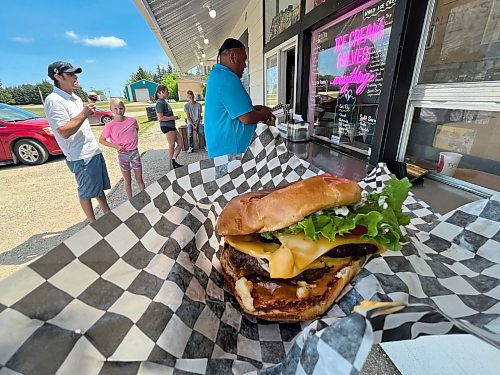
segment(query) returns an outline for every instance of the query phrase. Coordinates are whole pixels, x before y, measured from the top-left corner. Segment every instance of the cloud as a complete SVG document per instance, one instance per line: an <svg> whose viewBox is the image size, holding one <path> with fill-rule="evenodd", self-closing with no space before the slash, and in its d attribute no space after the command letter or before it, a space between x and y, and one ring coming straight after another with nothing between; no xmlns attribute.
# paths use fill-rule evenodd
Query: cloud
<svg viewBox="0 0 500 375"><path fill-rule="evenodd" d="M29 43L33 42L34 39L29 37L12 37L11 40L16 42L23 43Z"/></svg>
<svg viewBox="0 0 500 375"><path fill-rule="evenodd" d="M72 39L74 39L76 41L80 40L79 39L78 35L72 31L66 31L66 35Z"/></svg>
<svg viewBox="0 0 500 375"><path fill-rule="evenodd" d="M84 62L88 64L91 64L96 62L96 60L92 59L86 59Z"/></svg>
<svg viewBox="0 0 500 375"><path fill-rule="evenodd" d="M91 38L85 37L82 40L82 41L84 45L99 47L116 48L122 47L126 46L126 42L122 39L112 36L104 36L102 37Z"/></svg>
<svg viewBox="0 0 500 375"><path fill-rule="evenodd" d="M90 38L86 36L82 37L72 31L66 31L65 34L76 43L80 43L87 46L97 47L112 48L118 48L126 46L126 42L122 39L118 38L114 36L105 36Z"/></svg>

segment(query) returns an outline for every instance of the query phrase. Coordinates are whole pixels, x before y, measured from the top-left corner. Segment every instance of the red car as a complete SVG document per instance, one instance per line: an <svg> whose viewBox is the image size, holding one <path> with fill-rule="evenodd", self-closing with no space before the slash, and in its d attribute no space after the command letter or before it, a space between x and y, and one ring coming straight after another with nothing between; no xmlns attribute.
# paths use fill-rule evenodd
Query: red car
<svg viewBox="0 0 500 375"><path fill-rule="evenodd" d="M90 125L96 125L105 124L113 119L113 114L111 111L102 109L97 107L95 113L88 118L89 120Z"/></svg>
<svg viewBox="0 0 500 375"><path fill-rule="evenodd" d="M62 150L59 147L53 134L47 119L39 116L31 112L6 104L0 103L0 163L12 162L16 163L20 162L27 165L35 165L44 163L48 159L49 155L61 154Z"/></svg>

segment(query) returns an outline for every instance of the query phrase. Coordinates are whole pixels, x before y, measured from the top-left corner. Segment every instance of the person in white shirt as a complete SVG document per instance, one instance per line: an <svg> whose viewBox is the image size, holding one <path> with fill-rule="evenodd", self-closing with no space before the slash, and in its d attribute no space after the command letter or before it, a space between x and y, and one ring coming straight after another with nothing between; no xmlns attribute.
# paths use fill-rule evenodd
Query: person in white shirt
<svg viewBox="0 0 500 375"><path fill-rule="evenodd" d="M66 162L70 170L75 176L78 187L78 193L81 206L90 224L96 220L94 213L91 199L96 198L103 212L107 213L110 209L108 205L104 190L110 189L110 182L103 156L90 127L88 117L94 113L96 107L94 103L90 103L84 106L80 97L73 93L73 89L78 88L79 84L77 74L83 72L80 67L74 67L68 62L58 61L48 65L48 75L54 82L54 91L45 98L44 108L45 113L57 141L66 158Z"/></svg>

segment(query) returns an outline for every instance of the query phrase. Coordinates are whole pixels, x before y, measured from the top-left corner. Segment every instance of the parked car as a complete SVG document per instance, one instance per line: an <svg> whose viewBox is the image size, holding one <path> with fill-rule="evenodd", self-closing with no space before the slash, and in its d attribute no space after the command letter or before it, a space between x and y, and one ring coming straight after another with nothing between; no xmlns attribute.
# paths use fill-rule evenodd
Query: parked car
<svg viewBox="0 0 500 375"><path fill-rule="evenodd" d="M96 125L105 124L112 120L113 118L113 114L111 111L102 109L100 108L96 108L96 110L94 114L89 117L89 121L91 125Z"/></svg>
<svg viewBox="0 0 500 375"><path fill-rule="evenodd" d="M22 163L28 165L35 165L44 163L48 159L49 155L61 154L62 152L57 143L47 119L31 112L6 104L0 103L0 162L7 162Z"/></svg>
<svg viewBox="0 0 500 375"><path fill-rule="evenodd" d="M335 112L337 101L337 99L329 95L321 94L317 94L315 100L315 105L316 105L315 109L317 117L321 119L322 118L329 112L331 117L334 112Z"/></svg>

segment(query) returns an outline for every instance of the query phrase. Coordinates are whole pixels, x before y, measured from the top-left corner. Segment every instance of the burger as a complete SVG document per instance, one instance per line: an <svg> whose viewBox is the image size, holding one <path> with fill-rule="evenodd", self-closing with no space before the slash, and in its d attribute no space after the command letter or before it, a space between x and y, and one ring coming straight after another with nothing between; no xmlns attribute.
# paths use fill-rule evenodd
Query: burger
<svg viewBox="0 0 500 375"><path fill-rule="evenodd" d="M409 224L410 218L403 214L401 207L411 187L407 178L399 180L394 177L388 182L382 192L370 194L362 198L360 186L355 181L324 174L272 189L246 193L232 199L224 208L218 218L216 229L217 234L224 236L224 245L220 255L220 262L225 281L245 313L273 321L300 321L314 319L328 310L352 278L359 273L368 255L387 250L400 250L405 242L399 226Z"/></svg>

